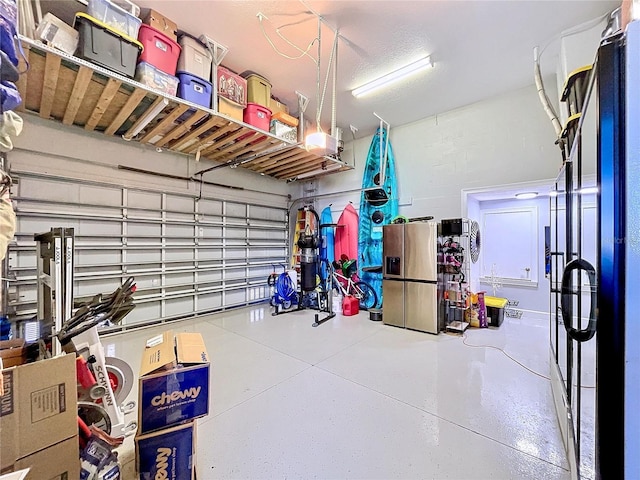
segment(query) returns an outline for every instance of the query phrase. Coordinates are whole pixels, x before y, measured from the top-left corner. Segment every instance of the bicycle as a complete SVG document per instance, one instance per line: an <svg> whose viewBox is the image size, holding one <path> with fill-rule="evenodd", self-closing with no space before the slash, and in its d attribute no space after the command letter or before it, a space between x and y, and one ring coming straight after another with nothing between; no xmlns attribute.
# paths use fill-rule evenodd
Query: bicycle
<svg viewBox="0 0 640 480"><path fill-rule="evenodd" d="M348 277L337 272L335 266L328 262L327 272L331 278L332 288L337 289L343 296L350 295L358 299L360 308L366 310L373 308L377 305L377 294L371 285L364 281L360 281L355 273Z"/></svg>

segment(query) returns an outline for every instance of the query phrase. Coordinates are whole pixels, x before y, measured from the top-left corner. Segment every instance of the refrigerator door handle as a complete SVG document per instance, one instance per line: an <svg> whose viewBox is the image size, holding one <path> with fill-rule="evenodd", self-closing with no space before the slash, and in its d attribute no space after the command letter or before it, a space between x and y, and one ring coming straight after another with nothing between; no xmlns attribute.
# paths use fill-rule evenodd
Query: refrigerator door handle
<svg viewBox="0 0 640 480"><path fill-rule="evenodd" d="M571 261L566 265L562 276L561 297L561 308L564 326L569 336L574 340L580 342L585 342L591 339L595 334L597 321L596 317L597 305L597 299L596 276L595 268L585 259L579 258ZM572 275L574 270L583 271L588 275L590 288L590 300L591 300L588 324L585 329L578 329L572 326L573 319L572 316L572 307L574 295L572 289Z"/></svg>

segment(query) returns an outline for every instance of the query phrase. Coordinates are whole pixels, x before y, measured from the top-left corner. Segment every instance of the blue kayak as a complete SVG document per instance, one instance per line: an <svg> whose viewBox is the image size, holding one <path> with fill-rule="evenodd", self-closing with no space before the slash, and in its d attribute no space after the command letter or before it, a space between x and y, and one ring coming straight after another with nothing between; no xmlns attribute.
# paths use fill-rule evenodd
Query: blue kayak
<svg viewBox="0 0 640 480"><path fill-rule="evenodd" d="M383 225L388 225L398 214L398 199L394 157L390 142L386 147L387 137L387 130L379 128L372 139L364 171L362 185L363 191L361 195L359 223L358 250L358 258L360 278L371 285L374 289L378 297L378 307L382 306L382 237ZM384 183L380 186L380 168L386 149L387 155ZM382 136L382 145L379 143Z"/></svg>
<svg viewBox="0 0 640 480"><path fill-rule="evenodd" d="M334 227L332 226L333 222L331 211L331 207L327 206L322 210L320 218L320 233L322 240L320 250L320 260L328 260L331 264L334 260ZM322 279L326 279L326 264L322 261L321 270Z"/></svg>

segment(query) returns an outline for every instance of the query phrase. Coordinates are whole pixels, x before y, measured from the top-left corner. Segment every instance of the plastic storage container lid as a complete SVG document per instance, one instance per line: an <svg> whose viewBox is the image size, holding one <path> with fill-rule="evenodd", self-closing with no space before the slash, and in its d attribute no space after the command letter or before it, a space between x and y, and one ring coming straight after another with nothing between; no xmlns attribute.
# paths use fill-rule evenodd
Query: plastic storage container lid
<svg viewBox="0 0 640 480"><path fill-rule="evenodd" d="M112 34L121 38L129 43L135 44L142 52L145 48L138 40L131 37L114 29L110 26L101 21L96 19L88 14L82 12L78 12L75 17L77 21L78 18L83 18L108 31Z"/></svg>
<svg viewBox="0 0 640 480"><path fill-rule="evenodd" d="M486 306L494 308L503 308L507 305L508 301L508 299L504 298L488 296L485 296L484 300Z"/></svg>
<svg viewBox="0 0 640 480"><path fill-rule="evenodd" d="M252 77L255 77L260 79L267 83L271 86L272 85L270 81L262 75L253 71L249 70L248 70L241 73L240 76L246 79L248 79Z"/></svg>

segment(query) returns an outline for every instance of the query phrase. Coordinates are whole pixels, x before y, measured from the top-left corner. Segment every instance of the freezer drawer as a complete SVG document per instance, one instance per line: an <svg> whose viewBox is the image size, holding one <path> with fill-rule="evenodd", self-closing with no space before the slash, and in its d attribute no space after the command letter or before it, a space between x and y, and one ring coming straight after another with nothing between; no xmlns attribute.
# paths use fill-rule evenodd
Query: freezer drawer
<svg viewBox="0 0 640 480"><path fill-rule="evenodd" d="M437 297L437 285L433 283L405 282L404 289L404 299L405 327L411 329L417 330L434 334L438 334ZM384 316L388 315L385 309ZM385 308L387 297L385 297Z"/></svg>
<svg viewBox="0 0 640 480"><path fill-rule="evenodd" d="M383 323L389 325L403 327L405 326L404 317L404 281L383 280L383 296L384 300L383 311Z"/></svg>

